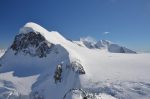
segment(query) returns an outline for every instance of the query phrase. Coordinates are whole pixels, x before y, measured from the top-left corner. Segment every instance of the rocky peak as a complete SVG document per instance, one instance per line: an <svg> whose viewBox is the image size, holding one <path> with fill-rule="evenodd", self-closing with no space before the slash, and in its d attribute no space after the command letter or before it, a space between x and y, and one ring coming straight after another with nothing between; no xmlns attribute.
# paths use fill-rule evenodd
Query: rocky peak
<svg viewBox="0 0 150 99"><path fill-rule="evenodd" d="M53 44L49 43L39 32L32 32L34 31L27 33L23 33L16 35L16 36L13 43L10 48L14 51L15 51L15 54L19 54L17 53L22 52L26 54L30 54L32 56L37 56L41 58L45 56L45 57L47 56L45 55L49 53L51 48Z"/></svg>
<svg viewBox="0 0 150 99"><path fill-rule="evenodd" d="M97 48L106 48L113 43L109 42L111 41L105 40L100 40L95 44Z"/></svg>

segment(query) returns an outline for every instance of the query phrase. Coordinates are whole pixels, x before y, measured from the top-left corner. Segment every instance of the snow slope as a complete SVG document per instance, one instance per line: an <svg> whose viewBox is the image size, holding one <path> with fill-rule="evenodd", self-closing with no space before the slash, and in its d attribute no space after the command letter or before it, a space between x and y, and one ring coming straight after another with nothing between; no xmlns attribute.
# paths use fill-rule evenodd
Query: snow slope
<svg viewBox="0 0 150 99"><path fill-rule="evenodd" d="M26 24L23 28L21 28L17 37L19 37L14 42L14 46L9 48L1 59L0 62L1 65L0 70L0 98L5 99L13 99L11 98L20 99L51 99L49 98L58 99L81 99L86 96L89 99L149 99L150 95L150 60L150 54L144 54L112 53L106 49L90 49L86 46L80 41L70 41L66 39L56 31L48 31L42 27L34 23L31 22ZM61 64L62 68L61 78L61 82L55 83L54 75L56 74L58 64ZM42 38L43 39L35 42L41 43L36 46L36 43L33 43L35 39L34 37ZM44 41L45 50L40 48ZM43 54L40 53L44 53L45 54L41 57L38 56ZM30 37L30 41L28 40Z"/></svg>
<svg viewBox="0 0 150 99"><path fill-rule="evenodd" d="M5 51L4 49L0 49L0 57L2 57L4 55Z"/></svg>

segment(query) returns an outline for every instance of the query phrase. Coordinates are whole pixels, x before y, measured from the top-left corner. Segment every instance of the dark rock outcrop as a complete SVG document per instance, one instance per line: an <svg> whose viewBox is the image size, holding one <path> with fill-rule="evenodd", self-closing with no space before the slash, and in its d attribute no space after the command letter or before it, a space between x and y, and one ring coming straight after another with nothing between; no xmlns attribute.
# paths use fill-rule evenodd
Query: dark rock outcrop
<svg viewBox="0 0 150 99"><path fill-rule="evenodd" d="M37 56L41 58L43 57L47 57L45 56L50 53L51 49L53 46L53 44L48 42L39 32L31 32L23 34L19 34L16 36L14 41L10 48L14 51L15 51L15 55L22 51L23 53L28 54L32 56Z"/></svg>
<svg viewBox="0 0 150 99"><path fill-rule="evenodd" d="M85 71L83 67L79 62L75 61L71 62L71 63L66 65L66 68L69 69L70 69L75 72L81 74L85 74Z"/></svg>

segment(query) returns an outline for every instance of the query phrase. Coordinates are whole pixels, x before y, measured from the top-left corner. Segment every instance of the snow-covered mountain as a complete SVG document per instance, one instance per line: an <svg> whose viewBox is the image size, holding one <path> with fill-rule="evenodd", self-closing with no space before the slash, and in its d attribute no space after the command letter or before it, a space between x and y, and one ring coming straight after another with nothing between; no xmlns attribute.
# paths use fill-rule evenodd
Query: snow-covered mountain
<svg viewBox="0 0 150 99"><path fill-rule="evenodd" d="M1 58L0 61L0 99L64 99L149 99L150 95L150 77L149 79L150 71L150 54L132 54L136 52L105 40L98 41L93 43L85 40L75 41L68 40L59 33L55 31L50 32L37 24L30 22L20 29L19 33L16 35L12 44Z"/></svg>
<svg viewBox="0 0 150 99"><path fill-rule="evenodd" d="M111 41L106 40L92 41L89 40L85 38L83 40L83 38L79 41L75 41L76 43L86 47L90 49L105 49L109 51L109 52L116 53L136 53L136 52L129 49L125 47L119 45L111 42Z"/></svg>

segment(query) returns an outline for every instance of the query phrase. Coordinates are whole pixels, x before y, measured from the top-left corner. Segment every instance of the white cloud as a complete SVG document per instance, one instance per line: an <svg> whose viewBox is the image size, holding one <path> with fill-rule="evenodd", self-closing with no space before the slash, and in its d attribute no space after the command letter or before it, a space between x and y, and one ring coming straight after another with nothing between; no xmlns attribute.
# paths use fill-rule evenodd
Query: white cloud
<svg viewBox="0 0 150 99"><path fill-rule="evenodd" d="M80 38L81 41L86 41L95 43L96 41L93 37L89 36L85 37Z"/></svg>
<svg viewBox="0 0 150 99"><path fill-rule="evenodd" d="M111 33L109 32L105 32L102 34L106 34L106 35Z"/></svg>

